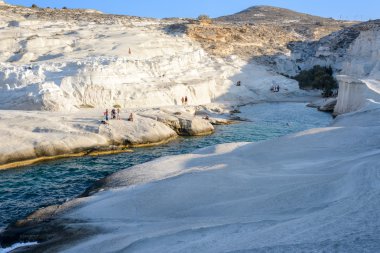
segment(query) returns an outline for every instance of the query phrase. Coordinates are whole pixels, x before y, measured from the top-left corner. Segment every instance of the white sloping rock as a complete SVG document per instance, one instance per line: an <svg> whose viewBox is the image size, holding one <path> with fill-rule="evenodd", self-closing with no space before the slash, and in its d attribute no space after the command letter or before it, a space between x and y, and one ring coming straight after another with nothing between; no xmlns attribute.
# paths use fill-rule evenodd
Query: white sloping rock
<svg viewBox="0 0 380 253"><path fill-rule="evenodd" d="M380 131L380 106L369 110L346 116L340 116L335 124L329 128L314 129L262 143L251 143L225 144L200 150L191 154L163 158L119 172L109 178L107 187L122 187L117 189L109 189L82 200L80 206L64 215L63 219L70 228L70 219L75 221L73 225L78 230L78 219L88 226L99 229L100 233L71 245L66 245L62 252L122 251L145 252L200 252L261 251L269 252L342 251L346 252L375 251L380 248L379 233L380 184L378 178Z"/></svg>
<svg viewBox="0 0 380 253"><path fill-rule="evenodd" d="M135 116L133 122L124 120L110 120L108 125L101 124L101 112L80 112L75 114L44 112L4 111L0 111L0 134L2 137L2 141L0 145L0 165L15 162L33 159L41 157L46 157L71 154L94 149L105 148L110 148L114 145L131 145L135 146L160 143L169 140L177 135L170 127L160 122L144 117ZM125 119L129 116L123 113L121 118Z"/></svg>

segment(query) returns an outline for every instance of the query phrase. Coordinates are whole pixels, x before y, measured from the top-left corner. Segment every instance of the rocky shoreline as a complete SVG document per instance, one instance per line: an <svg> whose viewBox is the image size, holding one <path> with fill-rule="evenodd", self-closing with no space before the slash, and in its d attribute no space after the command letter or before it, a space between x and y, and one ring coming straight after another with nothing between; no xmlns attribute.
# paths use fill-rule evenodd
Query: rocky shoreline
<svg viewBox="0 0 380 253"><path fill-rule="evenodd" d="M16 118L27 120L23 122L15 119L6 111L0 111L0 122L2 135L6 139L0 145L0 170L15 168L51 160L66 158L70 157L106 155L127 152L132 152L131 148L154 146L164 144L180 136L200 136L212 134L214 130L213 125L230 124L236 121L223 118L211 117L204 119L205 112L200 112L200 115L196 115L197 110L193 107L171 107L163 109L147 109L134 112L135 118L133 122L124 119L129 115L124 114L123 120L110 120L105 124L98 120L93 112L87 112L75 113L71 116L65 115L54 115L50 112L17 112ZM24 144L18 145L11 145L20 142Z"/></svg>

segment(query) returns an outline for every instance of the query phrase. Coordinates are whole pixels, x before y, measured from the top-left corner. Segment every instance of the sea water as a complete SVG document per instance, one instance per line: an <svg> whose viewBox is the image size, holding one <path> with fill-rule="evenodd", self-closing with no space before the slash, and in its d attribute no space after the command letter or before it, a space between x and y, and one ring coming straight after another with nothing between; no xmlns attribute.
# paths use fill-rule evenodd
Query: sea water
<svg viewBox="0 0 380 253"><path fill-rule="evenodd" d="M198 137L179 138L167 144L155 147L135 149L133 153L127 153L97 157L85 157L64 159L16 169L0 171L0 230L12 222L25 217L39 208L62 203L76 197L83 192L97 180L105 177L117 171L164 156L188 153L200 148L217 144L233 142L261 141L312 128L327 126L333 120L330 114L319 112L313 108L309 108L303 103L264 103L262 104L250 105L240 108L241 114L237 115L248 120L241 123L216 127L216 132L210 136Z"/></svg>

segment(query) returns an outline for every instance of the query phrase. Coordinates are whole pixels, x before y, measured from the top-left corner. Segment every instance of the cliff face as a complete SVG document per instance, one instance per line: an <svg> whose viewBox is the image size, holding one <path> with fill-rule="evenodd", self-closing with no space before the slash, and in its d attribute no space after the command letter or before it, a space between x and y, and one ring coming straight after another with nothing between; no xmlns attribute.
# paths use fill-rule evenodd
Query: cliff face
<svg viewBox="0 0 380 253"><path fill-rule="evenodd" d="M379 60L380 54L380 26L361 32L357 39L351 44L347 51L346 60L343 64L341 74L343 75L338 76L339 80L339 93L337 106L335 108L335 114L341 114L358 110L366 106L370 102L380 102L380 64Z"/></svg>
<svg viewBox="0 0 380 253"><path fill-rule="evenodd" d="M376 35L367 35L367 33L377 33L380 26L380 20L373 21L362 23L334 32L329 35L324 37L317 41L307 42L293 42L288 45L291 52L289 55L281 55L273 57L269 57L265 58L267 64L271 64L276 70L278 72L290 75L294 75L301 70L311 68L315 65L332 66L336 73L341 73L351 61L355 61L356 58L361 59L365 58L370 55L376 58L376 53L368 52L363 52L371 48L376 47ZM374 43L367 43L365 37L369 36L373 36ZM359 49L351 49L356 44ZM361 52L359 48L363 46L366 47Z"/></svg>
<svg viewBox="0 0 380 253"><path fill-rule="evenodd" d="M181 34L168 34L164 28L171 22L116 15L105 15L85 10L59 10L2 6L0 10L0 37L0 109L67 110L83 107L110 107L117 105L124 107L141 107L179 104L182 96L188 96L191 104L205 104L226 91L231 83L226 77L235 73L238 69L226 67L222 69L223 64L211 59L200 46Z"/></svg>

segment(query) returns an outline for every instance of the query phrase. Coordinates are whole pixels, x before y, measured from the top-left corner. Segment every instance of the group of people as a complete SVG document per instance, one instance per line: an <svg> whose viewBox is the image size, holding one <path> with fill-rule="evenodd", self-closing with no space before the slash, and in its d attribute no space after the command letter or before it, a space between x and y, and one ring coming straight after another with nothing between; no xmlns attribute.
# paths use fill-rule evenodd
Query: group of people
<svg viewBox="0 0 380 253"><path fill-rule="evenodd" d="M103 114L104 115L104 119L102 121L103 124L109 124L107 123L110 119L115 120L119 120L121 119L120 114L120 110L118 107L117 109L113 108L110 113L108 109L107 108ZM134 118L133 113L130 113L130 115L128 119L128 121L133 121Z"/></svg>
<svg viewBox="0 0 380 253"><path fill-rule="evenodd" d="M115 119L120 120L120 110L118 107L117 109L113 108L111 111L111 118L109 118L109 114L110 115L108 108L104 113L104 120L107 121L110 119Z"/></svg>
<svg viewBox="0 0 380 253"><path fill-rule="evenodd" d="M272 85L271 89L269 89L273 92L279 92L280 90L280 86L278 85Z"/></svg>
<svg viewBox="0 0 380 253"><path fill-rule="evenodd" d="M181 98L182 105L187 105L188 101L188 100L187 96Z"/></svg>

